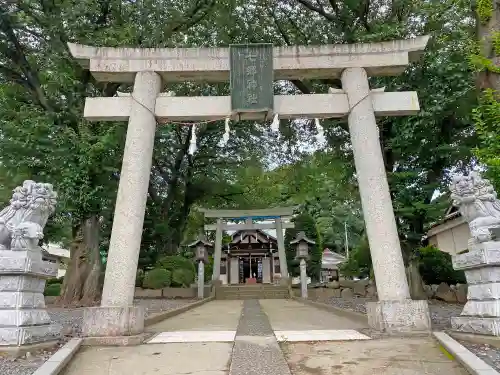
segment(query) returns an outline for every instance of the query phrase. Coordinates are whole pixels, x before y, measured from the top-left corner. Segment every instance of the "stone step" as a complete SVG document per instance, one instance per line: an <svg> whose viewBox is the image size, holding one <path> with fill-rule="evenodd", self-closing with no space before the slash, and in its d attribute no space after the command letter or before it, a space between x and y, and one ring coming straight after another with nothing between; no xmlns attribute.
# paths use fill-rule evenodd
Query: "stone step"
<svg viewBox="0 0 500 375"><path fill-rule="evenodd" d="M282 292L262 293L251 293L247 292L243 293L216 293L216 298L219 299L285 299L290 297L287 291Z"/></svg>

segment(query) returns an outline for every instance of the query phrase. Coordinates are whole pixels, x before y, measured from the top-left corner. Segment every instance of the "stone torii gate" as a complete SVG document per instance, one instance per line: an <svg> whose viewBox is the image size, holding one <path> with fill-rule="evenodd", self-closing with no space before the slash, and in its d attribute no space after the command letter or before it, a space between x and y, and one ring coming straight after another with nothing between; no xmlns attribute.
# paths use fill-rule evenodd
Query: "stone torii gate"
<svg viewBox="0 0 500 375"><path fill-rule="evenodd" d="M233 102L231 97L173 97L160 94L163 83L190 81L228 81L233 66L229 48L160 48L156 49L96 47L68 44L73 57L99 81L134 83L132 95L112 98L87 98L83 116L92 121L129 121L108 257L101 307L87 309L84 314L83 333L88 336L108 336L135 335L143 330L144 311L139 307L133 307L134 288L148 188L157 121L202 120L221 119L228 117L246 119L263 119L262 112L232 113ZM396 116L416 114L419 109L417 94L413 92L383 92L370 90L367 76L388 76L401 74L410 62L416 60L425 48L429 37L418 37L413 39L369 44L275 47L269 51L272 73L261 84L274 80L340 78L343 88L327 94L272 96L267 97L270 114L277 114L282 118L318 118L347 117L364 216L380 302L368 303L367 310L370 326L383 331L430 330L430 322L427 301L411 301L409 293L394 214L380 144L376 116ZM259 95L253 92L246 100L259 100ZM251 59L243 58L247 65Z"/></svg>
<svg viewBox="0 0 500 375"><path fill-rule="evenodd" d="M282 217L292 217L295 207L285 207L283 208L256 209L254 210L220 210L202 209L205 218L217 218L217 224L209 224L204 226L205 231L216 231L216 236L214 250L214 263L212 280L218 281L220 276L220 267L222 252L222 235L224 230L237 230L268 229L275 229L278 248L278 252L282 283L288 283L288 273L285 248L283 229L294 228L294 223L288 222L283 222ZM275 223L253 223L251 219L258 217L272 217ZM238 224L229 224L225 223L224 219L243 219L250 219L244 223Z"/></svg>

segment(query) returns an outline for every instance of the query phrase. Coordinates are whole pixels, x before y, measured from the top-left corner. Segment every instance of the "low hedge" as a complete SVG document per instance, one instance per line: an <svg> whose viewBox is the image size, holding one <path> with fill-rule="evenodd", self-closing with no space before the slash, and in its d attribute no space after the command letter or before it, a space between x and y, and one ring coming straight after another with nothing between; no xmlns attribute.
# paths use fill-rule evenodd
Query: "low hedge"
<svg viewBox="0 0 500 375"><path fill-rule="evenodd" d="M176 287L188 287L194 282L195 278L195 276L193 272L187 269L184 269L180 268L182 269L177 269L173 271L172 276L172 281L171 286Z"/></svg>
<svg viewBox="0 0 500 375"><path fill-rule="evenodd" d="M168 270L161 268L156 268L146 272L142 283L142 287L146 289L160 289L171 285L172 277L172 272Z"/></svg>
<svg viewBox="0 0 500 375"><path fill-rule="evenodd" d="M195 266L192 260L186 258L182 256L176 255L171 256L166 256L158 260L156 267L165 269L173 272L178 269L185 269L195 273Z"/></svg>
<svg viewBox="0 0 500 375"><path fill-rule="evenodd" d="M463 271L454 270L450 254L443 252L432 246L428 246L423 248L419 249L418 255L419 261L419 270L425 284L431 285L434 284L446 283L450 285L461 284L465 284L466 282L465 275Z"/></svg>
<svg viewBox="0 0 500 375"><path fill-rule="evenodd" d="M44 295L47 296L60 296L61 292L61 284L57 283L58 284L55 283L51 284L46 285L44 292Z"/></svg>

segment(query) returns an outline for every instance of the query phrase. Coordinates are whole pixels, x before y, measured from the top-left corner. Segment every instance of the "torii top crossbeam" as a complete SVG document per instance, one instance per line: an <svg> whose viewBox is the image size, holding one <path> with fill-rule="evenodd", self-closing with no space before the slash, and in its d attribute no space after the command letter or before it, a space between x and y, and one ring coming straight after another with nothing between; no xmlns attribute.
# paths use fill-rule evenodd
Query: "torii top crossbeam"
<svg viewBox="0 0 500 375"><path fill-rule="evenodd" d="M136 73L143 71L156 71L165 82L203 81L220 82L229 80L230 67L229 48L147 48L97 47L68 43L71 53L83 67L89 69L96 80L110 82L133 82ZM392 76L401 74L409 63L419 58L428 41L428 35L410 39L376 43L309 46L273 47L274 79L279 80L333 78L338 78L344 69L360 67L364 68L369 76Z"/></svg>
<svg viewBox="0 0 500 375"><path fill-rule="evenodd" d="M291 206L293 207L282 207L278 208L258 209L247 210L227 209L223 209L219 210L213 209L200 209L204 216L208 218L225 218L229 219L252 218L271 217L292 216L296 208L297 207Z"/></svg>

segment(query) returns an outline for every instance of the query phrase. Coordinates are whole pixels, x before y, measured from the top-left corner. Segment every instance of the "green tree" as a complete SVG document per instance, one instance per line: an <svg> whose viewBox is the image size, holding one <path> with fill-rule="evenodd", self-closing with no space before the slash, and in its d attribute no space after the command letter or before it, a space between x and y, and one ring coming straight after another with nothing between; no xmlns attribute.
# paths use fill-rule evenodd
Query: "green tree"
<svg viewBox="0 0 500 375"><path fill-rule="evenodd" d="M165 3L151 2L127 2L101 1L98 6L93 0L75 2L54 2L23 0L15 2L0 1L0 94L1 150L0 163L2 170L17 171L18 175L53 182L60 195L58 215L71 229L71 260L62 289L61 303L92 303L98 298L100 291L99 279L102 266L99 252L102 230L112 216L123 142L126 129L121 123L91 124L82 119L84 99L87 95L114 96L120 85L97 83L88 70L83 70L69 55L67 42L76 41L84 44L109 45L167 46L176 40L176 35L203 21L215 2L210 1ZM12 179L5 188L11 189L19 182ZM10 175L2 173L2 181Z"/></svg>
<svg viewBox="0 0 500 375"><path fill-rule="evenodd" d="M366 235L363 235L358 245L351 250L348 260L344 263L342 265L340 270L342 275L349 277L355 277L362 278L371 277L372 267L372 262L370 253L370 249L367 237Z"/></svg>

